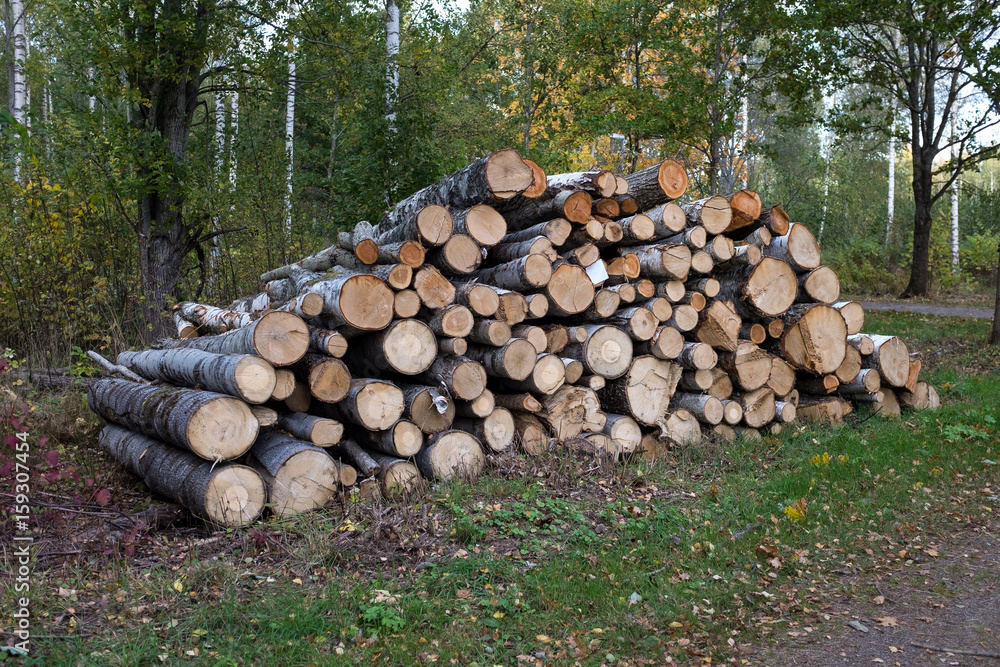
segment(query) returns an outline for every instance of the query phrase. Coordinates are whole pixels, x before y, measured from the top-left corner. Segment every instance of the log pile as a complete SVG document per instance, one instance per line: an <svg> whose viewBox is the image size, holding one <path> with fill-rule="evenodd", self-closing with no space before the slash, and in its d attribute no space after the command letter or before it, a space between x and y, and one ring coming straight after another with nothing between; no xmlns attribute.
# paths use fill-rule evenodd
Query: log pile
<svg viewBox="0 0 1000 667"><path fill-rule="evenodd" d="M530 456L560 445L614 457L662 452L665 443L690 444L707 434L729 439L779 431L783 424L805 419L839 421L857 405L889 414L938 406L937 392L919 379L920 363L898 338L864 332L864 311L857 302L839 301L839 279L821 260L819 246L809 230L749 190L682 203L688 176L670 159L622 178L601 170L549 176L515 151L501 149L399 202L375 225L366 222L338 235L336 245L262 275L261 291L222 308L183 302L172 312L179 336L142 352L122 352L117 364L149 382L103 379L90 385L90 406L110 423L102 434L102 446L157 492L170 496L209 520L232 526L252 521L266 503L279 516L305 511L368 479L386 495L412 489L421 478L440 480L477 477L489 455L516 449Z"/></svg>

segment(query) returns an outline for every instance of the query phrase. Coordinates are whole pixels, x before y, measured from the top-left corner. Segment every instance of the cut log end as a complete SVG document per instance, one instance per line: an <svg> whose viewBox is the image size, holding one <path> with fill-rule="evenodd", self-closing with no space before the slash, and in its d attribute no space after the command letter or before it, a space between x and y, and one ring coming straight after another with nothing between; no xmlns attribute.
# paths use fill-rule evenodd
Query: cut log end
<svg viewBox="0 0 1000 667"><path fill-rule="evenodd" d="M219 396L218 398L206 402L195 409L186 426L186 437L190 450L202 458L212 461L235 459L250 449L258 434L259 424L246 404L235 398Z"/></svg>
<svg viewBox="0 0 1000 667"><path fill-rule="evenodd" d="M253 331L253 346L259 355L274 366L285 366L300 360L309 348L309 330L302 318L290 313L272 311L267 313L257 321Z"/></svg>
<svg viewBox="0 0 1000 667"><path fill-rule="evenodd" d="M268 498L264 482L260 474L247 466L231 464L216 470L207 485L204 498L204 518L220 526L237 527L248 525L260 515Z"/></svg>
<svg viewBox="0 0 1000 667"><path fill-rule="evenodd" d="M523 192L533 185L535 175L530 166L526 164L517 151L510 149L506 149L495 152L488 157L485 172L487 185L494 197L503 201Z"/></svg>

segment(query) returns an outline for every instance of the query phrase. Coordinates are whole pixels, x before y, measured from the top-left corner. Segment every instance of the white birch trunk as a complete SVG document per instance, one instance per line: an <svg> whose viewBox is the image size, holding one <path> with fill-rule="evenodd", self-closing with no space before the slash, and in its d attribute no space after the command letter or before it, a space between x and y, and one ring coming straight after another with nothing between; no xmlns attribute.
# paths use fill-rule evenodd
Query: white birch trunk
<svg viewBox="0 0 1000 667"><path fill-rule="evenodd" d="M215 92L215 126L216 179L217 188L221 183L224 166L225 134L225 106L222 92ZM211 239L211 246L209 254L209 267L208 288L210 293L214 290L216 273L220 254L220 238L216 236ZM220 227L220 220L218 208L213 216L213 231L218 231ZM214 66L219 67L221 63L216 62Z"/></svg>
<svg viewBox="0 0 1000 667"><path fill-rule="evenodd" d="M953 181L950 194L951 212L951 239L952 273L956 274L959 269L959 182L956 174L955 180ZM957 143L956 133L957 111L956 107L951 119L952 158L956 161L959 157L959 147Z"/></svg>
<svg viewBox="0 0 1000 667"><path fill-rule="evenodd" d="M885 242L888 247L891 236L891 231L894 215L895 191L895 170L896 148L896 140L894 132L897 107L898 102L894 95L892 102L892 111L888 155L888 206Z"/></svg>
<svg viewBox="0 0 1000 667"><path fill-rule="evenodd" d="M286 230L290 235L292 226L293 162L294 133L295 97L296 74L295 55L295 46L294 41L289 41L289 75L286 108L285 143L287 158L287 171L286 182L287 186L286 213Z"/></svg>
<svg viewBox="0 0 1000 667"><path fill-rule="evenodd" d="M235 188L237 176L237 159L235 149L235 143L238 131L239 94L237 90L232 93L231 108L231 133L227 145L227 149L229 161L229 180L231 188Z"/></svg>
<svg viewBox="0 0 1000 667"><path fill-rule="evenodd" d="M395 108L397 97L399 81L398 66L398 57L400 46L399 23L400 19L399 8L394 0L386 0L386 49L387 57L386 80L386 91L385 110L390 132L396 133L395 121L396 117Z"/></svg>
<svg viewBox="0 0 1000 667"><path fill-rule="evenodd" d="M9 39L12 44L12 59L10 65L10 86L9 109L12 116L17 123L27 126L28 88L26 70L26 64L28 56L28 42L26 34L26 8L23 0L10 0L8 7L8 13L7 20ZM15 156L14 173L15 179L20 179L20 170L21 156L19 151Z"/></svg>
<svg viewBox="0 0 1000 667"><path fill-rule="evenodd" d="M88 108L90 113L93 114L96 109L96 96L90 95L88 98ZM94 78L94 68L91 67L87 69L88 82L92 90Z"/></svg>

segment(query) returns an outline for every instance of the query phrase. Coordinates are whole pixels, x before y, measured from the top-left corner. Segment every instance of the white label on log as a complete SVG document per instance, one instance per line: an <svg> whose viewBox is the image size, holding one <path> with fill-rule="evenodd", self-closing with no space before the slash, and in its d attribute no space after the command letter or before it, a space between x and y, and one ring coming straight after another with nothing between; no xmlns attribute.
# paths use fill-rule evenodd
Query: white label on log
<svg viewBox="0 0 1000 667"><path fill-rule="evenodd" d="M594 285L600 284L608 279L609 275L606 270L606 266L604 261L597 261L584 269Z"/></svg>
<svg viewBox="0 0 1000 667"><path fill-rule="evenodd" d="M439 414L443 415L447 412L448 404L448 398L436 389L432 389L428 392L432 398L432 401Z"/></svg>

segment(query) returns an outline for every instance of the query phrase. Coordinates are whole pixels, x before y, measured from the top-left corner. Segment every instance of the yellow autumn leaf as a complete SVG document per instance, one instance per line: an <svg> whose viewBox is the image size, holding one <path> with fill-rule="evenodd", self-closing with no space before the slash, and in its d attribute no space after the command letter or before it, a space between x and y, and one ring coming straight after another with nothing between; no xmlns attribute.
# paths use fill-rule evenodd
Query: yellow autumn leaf
<svg viewBox="0 0 1000 667"><path fill-rule="evenodd" d="M807 504L805 498L800 498L800 499L785 507L783 511L792 521L798 522L804 520L807 510Z"/></svg>
<svg viewBox="0 0 1000 667"><path fill-rule="evenodd" d="M176 580L173 584L173 588L179 593L183 592L184 588L182 583L180 580Z"/></svg>

